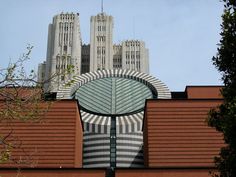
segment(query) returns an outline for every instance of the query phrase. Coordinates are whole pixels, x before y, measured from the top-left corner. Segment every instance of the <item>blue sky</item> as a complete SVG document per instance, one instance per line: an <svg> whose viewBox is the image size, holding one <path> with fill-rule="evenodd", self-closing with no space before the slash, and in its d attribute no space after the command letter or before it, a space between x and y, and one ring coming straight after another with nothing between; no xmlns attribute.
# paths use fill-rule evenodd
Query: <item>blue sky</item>
<svg viewBox="0 0 236 177"><path fill-rule="evenodd" d="M162 81L169 87L171 91L180 91L184 90L186 85L219 85L221 76L212 64L211 57L217 53L217 43L219 43L220 35L221 14L223 13L223 4L217 0L104 0L104 12L114 17L114 24L113 39L114 43L118 43L123 40L130 39L139 39L145 41L147 48L149 48L150 70L150 74L158 78ZM10 59L14 62L25 50L28 43L34 46L31 61L27 64L27 68L32 69L37 69L37 64L46 59L47 37L48 24L52 22L52 17L61 12L71 12L80 13L80 24L83 43L89 43L90 27L90 16L95 15L101 11L101 0L6 0L0 0L0 19L1 23L0 34L0 49L1 53L0 68L7 66Z"/></svg>

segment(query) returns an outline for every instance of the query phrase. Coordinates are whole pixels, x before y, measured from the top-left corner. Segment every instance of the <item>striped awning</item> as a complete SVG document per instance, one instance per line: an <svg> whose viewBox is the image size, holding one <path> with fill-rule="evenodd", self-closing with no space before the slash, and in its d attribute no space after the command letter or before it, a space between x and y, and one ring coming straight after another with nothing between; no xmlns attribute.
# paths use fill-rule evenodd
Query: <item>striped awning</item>
<svg viewBox="0 0 236 177"><path fill-rule="evenodd" d="M84 131L85 131L93 133L110 133L111 117L107 116L101 116L85 112L86 111L81 111L81 115L83 123ZM143 117L143 110L142 112L126 116L117 116L116 119L116 133L119 134L128 133L133 132L142 131Z"/></svg>
<svg viewBox="0 0 236 177"><path fill-rule="evenodd" d="M166 85L159 80L145 73L141 73L133 70L127 70L116 69L112 70L99 70L95 72L91 72L83 74L74 78L73 77L73 82L70 83L72 84L62 84L59 89L57 93L57 99L69 99L73 98L75 93L78 89L78 88L87 83L94 80L109 77L116 77L127 78L131 79L136 80L150 87L158 93L157 98L167 98L165 99L171 98L171 94L169 90Z"/></svg>
<svg viewBox="0 0 236 177"><path fill-rule="evenodd" d="M83 123L84 131L90 132L93 133L104 133L106 134L110 132L111 117L105 116L101 116L89 113L86 112L81 110L81 115Z"/></svg>

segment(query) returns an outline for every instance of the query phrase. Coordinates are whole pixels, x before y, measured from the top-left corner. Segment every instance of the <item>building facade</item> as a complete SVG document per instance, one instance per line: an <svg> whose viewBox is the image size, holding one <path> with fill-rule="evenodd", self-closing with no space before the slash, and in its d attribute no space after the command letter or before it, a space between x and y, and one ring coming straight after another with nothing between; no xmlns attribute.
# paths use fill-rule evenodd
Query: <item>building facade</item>
<svg viewBox="0 0 236 177"><path fill-rule="evenodd" d="M221 86L189 86L182 92L171 92L165 84L158 79L149 75L149 59L148 50L143 41L135 40L127 40L117 44L113 44L113 17L102 12L90 19L90 44L82 45L80 30L79 14L70 13L62 13L53 17L53 22L49 25L47 55L46 62L39 64L38 75L38 81L43 82L47 81L44 86L46 91L57 92L56 94L46 94L41 97L47 100L37 103L37 109L31 117L36 116L38 121L26 121L22 122L18 120L0 121L1 136L5 138L0 142L0 152L9 145L10 149L8 153L9 161L0 164L0 174L4 177L19 176L19 172L26 177L46 177L50 176L65 177L90 177L94 176L103 177L155 177L159 176L166 177L209 177L209 171L215 172L214 157L218 155L221 147L225 146L222 134L207 125L206 120L209 111L213 108L217 108L223 101L220 91ZM0 96L0 110L9 109L10 101ZM24 89L19 87L23 99L34 87ZM17 113L24 116L28 113L18 109ZM73 66L74 72L65 74ZM49 99L47 95L55 97ZM3 89L13 89L8 87Z"/></svg>
<svg viewBox="0 0 236 177"><path fill-rule="evenodd" d="M37 75L38 81L39 83L43 83L45 81L46 67L46 63L44 60L44 62L39 64L38 67L38 71Z"/></svg>
<svg viewBox="0 0 236 177"><path fill-rule="evenodd" d="M114 44L113 47L113 69L122 69L122 45L118 44L119 45Z"/></svg>
<svg viewBox="0 0 236 177"><path fill-rule="evenodd" d="M45 84L45 90L48 91L56 92L61 84L65 83L69 80L73 78L73 76L77 75L81 73L81 43L82 45L81 38L79 18L79 14L69 13L61 13L61 14L54 16L52 24L49 24L48 35L47 53L46 66L45 80L48 80L49 82ZM67 72L70 67L73 66L73 72Z"/></svg>
<svg viewBox="0 0 236 177"><path fill-rule="evenodd" d="M143 41L135 40L126 40L128 41L123 41L121 45L122 45L122 69L136 70L137 71L145 73L149 73L149 54L148 50L145 46L145 44Z"/></svg>
<svg viewBox="0 0 236 177"><path fill-rule="evenodd" d="M145 44L143 41L137 40L127 40L122 42L120 43L122 44L113 45L113 69L124 69L133 70L144 73L149 73L149 54L148 50L145 46Z"/></svg>
<svg viewBox="0 0 236 177"><path fill-rule="evenodd" d="M118 70L101 70L84 74L74 78L75 82L71 85L59 90L57 94L57 99L76 99L79 101L84 131L83 132L83 168L102 168L129 167L136 168L144 167L143 146L143 136L142 125L144 113L145 99L171 99L171 93L164 83L147 74L138 72L133 70Z"/></svg>
<svg viewBox="0 0 236 177"><path fill-rule="evenodd" d="M101 13L99 14L91 17L90 22L90 70L91 72L99 70L110 69L114 68L113 67L113 17L105 14L106 13Z"/></svg>
<svg viewBox="0 0 236 177"><path fill-rule="evenodd" d="M40 122L30 122L11 121L12 128L5 122L0 122L1 135L12 135L9 141L14 145L20 142L20 146L15 146L12 151L10 161L0 164L0 172L2 176L7 177L16 176L21 167L21 175L28 177L51 176L67 177L98 176L104 177L125 176L130 177L142 176L155 177L159 176L168 177L184 176L189 177L209 177L209 171L216 172L214 164L214 157L218 155L221 147L225 147L222 134L207 125L206 120L209 110L218 106L223 102L220 92L221 86L189 86L182 92L170 92L162 82L146 74L128 70L101 70L84 74L75 78L75 83L58 91L57 101L52 101L45 114L41 116ZM43 110L49 103L45 102L39 107ZM0 100L0 105L4 104L4 100Z"/></svg>
<svg viewBox="0 0 236 177"><path fill-rule="evenodd" d="M53 23L49 25L48 36L48 42L46 66L45 74L40 72L44 71L39 67L38 70L39 74L38 81L42 80L41 76L44 76L43 80L49 81L45 83L45 91L57 92L60 86L61 85L70 81L74 76L89 72L93 72L98 70L117 69L129 69L149 74L149 57L148 50L145 46L144 41L136 40L128 40L124 41L119 44L113 44L113 25L114 27L113 17L102 12L95 16L92 16L90 20L90 44L82 44L79 20L79 14L60 13L53 18ZM69 66L74 66L74 72L65 74L65 72Z"/></svg>

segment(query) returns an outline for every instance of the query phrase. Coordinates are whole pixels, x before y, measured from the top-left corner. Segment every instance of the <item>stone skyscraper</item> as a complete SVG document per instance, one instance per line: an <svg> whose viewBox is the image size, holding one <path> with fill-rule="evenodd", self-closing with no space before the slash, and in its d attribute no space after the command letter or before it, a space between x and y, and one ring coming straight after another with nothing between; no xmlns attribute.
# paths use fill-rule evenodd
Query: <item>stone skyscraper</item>
<svg viewBox="0 0 236 177"><path fill-rule="evenodd" d="M145 73L149 73L149 62L148 49L145 47L145 43L143 41L137 40L127 40L125 41L124 41L120 44L117 45L113 45L113 68L115 69L119 69L134 70Z"/></svg>
<svg viewBox="0 0 236 177"><path fill-rule="evenodd" d="M79 14L69 13L64 13L54 16L53 23L49 25L46 71L40 67L46 65L39 65L39 75L38 79L41 83L42 80L47 81L44 87L46 91L57 92L60 86L61 85L69 81L75 76L89 72L93 72L98 70L117 69L133 70L144 73L149 73L149 59L148 50L145 46L144 41L136 40L127 40L123 41L119 44L113 44L113 17L102 12L90 18L90 44L82 44L80 31ZM62 73L73 64L75 71L69 74L64 74ZM47 73L41 73L45 71Z"/></svg>
<svg viewBox="0 0 236 177"><path fill-rule="evenodd" d="M113 17L109 16L104 13L99 13L98 15L94 16L91 17L90 24L90 71L94 71L106 69L112 69L113 67Z"/></svg>
<svg viewBox="0 0 236 177"><path fill-rule="evenodd" d="M61 84L65 83L69 80L75 75L80 74L81 56L81 39L79 19L79 14L69 13L62 13L53 17L53 23L49 25L48 34L48 40L47 55L46 68L45 81L50 80L50 82L45 85L45 89L54 92L56 92ZM63 74L72 64L74 67L74 71L69 74Z"/></svg>

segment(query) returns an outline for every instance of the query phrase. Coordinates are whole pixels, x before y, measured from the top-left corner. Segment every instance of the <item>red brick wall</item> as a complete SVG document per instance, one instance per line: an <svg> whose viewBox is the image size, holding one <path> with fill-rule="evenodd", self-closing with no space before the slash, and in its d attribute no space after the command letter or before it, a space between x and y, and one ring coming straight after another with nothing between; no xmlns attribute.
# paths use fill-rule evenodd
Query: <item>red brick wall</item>
<svg viewBox="0 0 236 177"><path fill-rule="evenodd" d="M1 177L17 177L15 176L22 177L105 177L105 170L94 170L88 169L90 170L84 169L80 169L76 170L76 169L71 170L65 169L58 169L50 170L44 169L46 170L39 170L36 169L32 170L22 170L19 172L16 170L0 170L0 173Z"/></svg>
<svg viewBox="0 0 236 177"><path fill-rule="evenodd" d="M83 132L81 124L80 117L78 109L77 102L72 100L64 100L62 101L56 101L51 104L48 111L46 111L45 116L42 116L40 120L36 122L22 122L18 121L13 122L9 125L5 123L1 122L0 125L1 134L7 135L12 130L11 138L13 142L15 138L20 146L12 149L12 157L17 161L21 160L20 166L25 167L31 167L29 166L38 167L56 168L65 167L82 167L82 146ZM0 167L14 167L18 166L15 162L10 161L10 163L6 164L0 164ZM45 107L44 103L41 107ZM26 164L23 164L25 160Z"/></svg>
<svg viewBox="0 0 236 177"><path fill-rule="evenodd" d="M146 104L144 127L144 148L146 152L144 152L145 164L146 167L214 167L213 158L218 154L220 149L224 144L222 135L214 129L207 126L206 120L208 112L211 108L215 107L221 103L221 100L148 100Z"/></svg>
<svg viewBox="0 0 236 177"><path fill-rule="evenodd" d="M222 86L187 86L185 91L186 91L188 98L189 99L221 99L222 97L221 93L220 95L220 88L221 90Z"/></svg>
<svg viewBox="0 0 236 177"><path fill-rule="evenodd" d="M129 169L126 170L122 169L117 169L116 172L116 177L211 177L209 174L210 168L209 170L207 169L162 169L164 170L158 169L137 169L133 170Z"/></svg>

